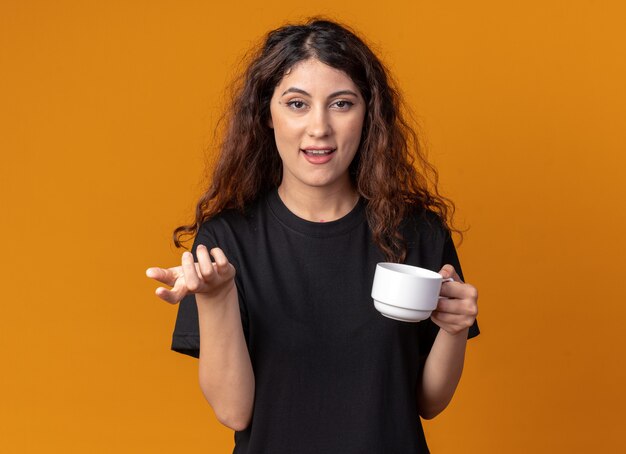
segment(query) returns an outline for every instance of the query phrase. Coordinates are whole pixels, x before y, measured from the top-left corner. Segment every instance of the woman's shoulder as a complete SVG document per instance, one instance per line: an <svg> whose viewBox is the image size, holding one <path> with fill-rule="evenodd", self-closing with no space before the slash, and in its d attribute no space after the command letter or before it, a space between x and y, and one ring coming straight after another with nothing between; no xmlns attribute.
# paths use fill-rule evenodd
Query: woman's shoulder
<svg viewBox="0 0 626 454"><path fill-rule="evenodd" d="M435 271L439 270L443 263L448 263L450 260L443 260L442 257L446 256L446 252L451 244L451 235L446 223L441 215L435 211L427 208L414 208L407 212L401 231L407 250L407 263L415 264Z"/></svg>
<svg viewBox="0 0 626 454"><path fill-rule="evenodd" d="M258 217L258 213L263 205L262 201L265 199L266 195L261 195L254 200L246 204L242 207L231 207L224 209L217 213L207 218L200 226L200 231L210 232L221 231L225 228L232 229L238 229L249 225L254 219Z"/></svg>
<svg viewBox="0 0 626 454"><path fill-rule="evenodd" d="M409 205L406 210L402 225L402 229L410 229L418 232L424 234L446 235L449 231L449 229L444 218L438 213L433 210L426 207L415 205Z"/></svg>

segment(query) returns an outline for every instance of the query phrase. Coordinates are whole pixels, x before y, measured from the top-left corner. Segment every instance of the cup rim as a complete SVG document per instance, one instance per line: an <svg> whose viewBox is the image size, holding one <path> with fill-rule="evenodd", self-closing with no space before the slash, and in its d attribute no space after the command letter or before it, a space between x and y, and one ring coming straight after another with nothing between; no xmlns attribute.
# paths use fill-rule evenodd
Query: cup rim
<svg viewBox="0 0 626 454"><path fill-rule="evenodd" d="M402 274L428 279L443 279L442 275L434 271L424 268L412 265L390 262L379 262L376 266L385 270L402 273ZM414 272L418 270L420 274L419 275Z"/></svg>

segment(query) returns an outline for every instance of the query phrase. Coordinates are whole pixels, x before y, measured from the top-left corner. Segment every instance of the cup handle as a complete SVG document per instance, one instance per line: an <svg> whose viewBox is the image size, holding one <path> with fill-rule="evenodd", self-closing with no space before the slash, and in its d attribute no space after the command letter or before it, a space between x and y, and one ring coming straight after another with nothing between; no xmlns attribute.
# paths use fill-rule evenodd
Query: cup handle
<svg viewBox="0 0 626 454"><path fill-rule="evenodd" d="M453 278L446 278L442 280L442 284L446 282L455 282ZM443 299L447 297L445 297L439 296L438 299Z"/></svg>

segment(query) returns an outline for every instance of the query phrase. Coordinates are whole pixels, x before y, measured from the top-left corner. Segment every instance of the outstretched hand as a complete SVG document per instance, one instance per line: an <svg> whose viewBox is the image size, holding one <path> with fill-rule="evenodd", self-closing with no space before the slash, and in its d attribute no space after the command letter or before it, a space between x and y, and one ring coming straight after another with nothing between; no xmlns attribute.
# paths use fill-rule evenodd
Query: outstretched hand
<svg viewBox="0 0 626 454"><path fill-rule="evenodd" d="M155 292L158 297L172 304L178 303L186 294L204 294L211 298L223 298L234 286L235 268L230 263L221 249L217 248L211 249L210 254L205 245L199 245L195 251L199 262L194 262L193 255L189 252L183 253L181 266L169 268L163 268L153 267L146 270L147 277L151 278L172 288L158 287ZM211 255L215 259L214 263L211 259Z"/></svg>
<svg viewBox="0 0 626 454"><path fill-rule="evenodd" d="M451 334L457 334L471 326L474 322L478 313L478 308L477 304L478 296L478 292L476 288L469 284L463 283L452 265L445 265L439 272L444 279L453 278L454 282L444 282L441 289L440 296L436 310L432 312L431 317L432 321L442 329Z"/></svg>

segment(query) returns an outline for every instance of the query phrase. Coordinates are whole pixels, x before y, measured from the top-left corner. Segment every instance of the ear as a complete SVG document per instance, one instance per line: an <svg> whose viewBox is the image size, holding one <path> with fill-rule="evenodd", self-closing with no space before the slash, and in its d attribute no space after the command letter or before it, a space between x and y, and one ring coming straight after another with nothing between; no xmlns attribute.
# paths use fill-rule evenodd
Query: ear
<svg viewBox="0 0 626 454"><path fill-rule="evenodd" d="M271 117L271 113L268 119L268 125L270 129L273 129L273 122Z"/></svg>

